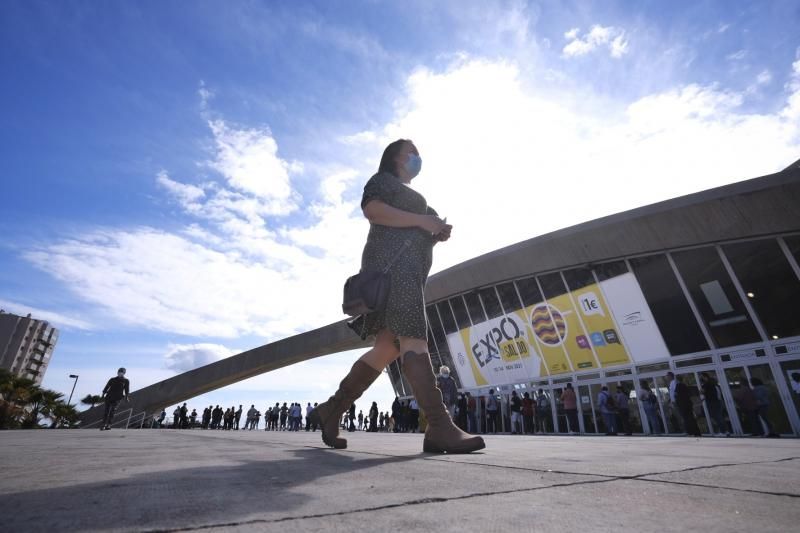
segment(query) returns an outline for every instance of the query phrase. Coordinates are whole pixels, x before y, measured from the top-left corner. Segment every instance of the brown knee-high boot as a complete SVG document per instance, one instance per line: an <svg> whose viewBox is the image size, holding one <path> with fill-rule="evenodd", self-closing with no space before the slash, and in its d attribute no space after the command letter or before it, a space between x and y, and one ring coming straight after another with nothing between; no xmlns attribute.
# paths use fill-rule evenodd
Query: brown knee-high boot
<svg viewBox="0 0 800 533"><path fill-rule="evenodd" d="M343 449L347 447L347 440L339 437L339 424L342 414L350 407L377 378L381 373L359 359L353 366L348 374L341 382L338 390L327 401L320 404L308 415L311 423L321 427L323 443L337 449Z"/></svg>
<svg viewBox="0 0 800 533"><path fill-rule="evenodd" d="M437 386L429 354L409 351L403 355L402 370L413 390L416 400L424 412L428 422L423 445L423 451L434 453L470 453L484 448L485 444L481 436L472 436L464 432L455 425L449 415L444 404L441 392Z"/></svg>

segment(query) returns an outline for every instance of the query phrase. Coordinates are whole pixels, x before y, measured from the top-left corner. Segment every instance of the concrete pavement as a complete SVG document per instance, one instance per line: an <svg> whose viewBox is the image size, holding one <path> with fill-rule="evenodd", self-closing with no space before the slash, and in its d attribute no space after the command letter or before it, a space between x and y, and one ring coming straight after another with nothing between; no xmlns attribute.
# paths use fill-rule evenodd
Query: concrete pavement
<svg viewBox="0 0 800 533"><path fill-rule="evenodd" d="M800 441L792 439L712 439L640 437L489 436L486 450L472 455L453 456L421 454L422 435L349 433L350 448L338 452L323 447L318 434L256 431L148 430L41 430L0 432L0 528L4 531L353 531L359 529L371 531L607 531L611 530L662 531L700 530L705 531L792 531L800 520Z"/></svg>

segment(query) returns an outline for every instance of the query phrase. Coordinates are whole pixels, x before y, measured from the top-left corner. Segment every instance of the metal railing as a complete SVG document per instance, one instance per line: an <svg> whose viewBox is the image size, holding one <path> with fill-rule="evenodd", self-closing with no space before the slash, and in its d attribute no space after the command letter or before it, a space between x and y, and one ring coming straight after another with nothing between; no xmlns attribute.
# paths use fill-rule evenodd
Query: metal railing
<svg viewBox="0 0 800 533"><path fill-rule="evenodd" d="M129 408L116 413L115 414L110 425L111 428L117 427L127 429L131 428L132 424L135 428L137 423L140 430L144 425L144 422L147 417L146 410L135 414L133 412L133 408ZM99 426L102 423L103 419L99 419L92 422L81 426L82 429L86 429ZM124 417L127 413L127 418Z"/></svg>

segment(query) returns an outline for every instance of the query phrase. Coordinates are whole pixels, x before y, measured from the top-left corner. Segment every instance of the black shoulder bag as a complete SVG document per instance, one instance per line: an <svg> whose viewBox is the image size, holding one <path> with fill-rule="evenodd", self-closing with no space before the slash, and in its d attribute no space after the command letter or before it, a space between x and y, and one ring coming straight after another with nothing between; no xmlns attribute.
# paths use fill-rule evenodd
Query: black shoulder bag
<svg viewBox="0 0 800 533"><path fill-rule="evenodd" d="M362 271L355 275L348 278L344 286L342 310L345 314L353 317L385 309L390 291L390 277L388 272L397 260L411 243L407 239L391 261L380 271Z"/></svg>

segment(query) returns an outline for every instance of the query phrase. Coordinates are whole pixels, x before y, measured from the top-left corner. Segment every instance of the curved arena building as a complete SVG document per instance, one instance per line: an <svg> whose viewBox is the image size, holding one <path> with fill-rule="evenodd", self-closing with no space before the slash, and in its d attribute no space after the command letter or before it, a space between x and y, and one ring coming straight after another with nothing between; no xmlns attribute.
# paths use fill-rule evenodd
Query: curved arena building
<svg viewBox="0 0 800 533"><path fill-rule="evenodd" d="M747 410L747 384L759 380L769 389L768 419L776 433L800 436L800 169L797 163L781 172L640 208L544 235L478 257L431 276L426 290L430 350L436 369L440 363L452 368L460 389L478 398L478 420L485 424L485 400L492 390L500 399L502 428L509 431L508 400L514 389L520 395L542 391L549 411L544 427L553 432L606 433L597 403L601 387L623 390L629 401L633 432L682 433L681 421L671 402L666 373L672 371L688 386L701 432L712 433L711 416L698 388L701 372L716 378L724 407L725 431L738 435L754 433L753 424L763 424ZM560 395L569 382L577 394L579 428L569 428ZM638 398L644 385L657 394L657 419L649 424ZM395 363L389 370L396 393L403 397L411 394Z"/></svg>

